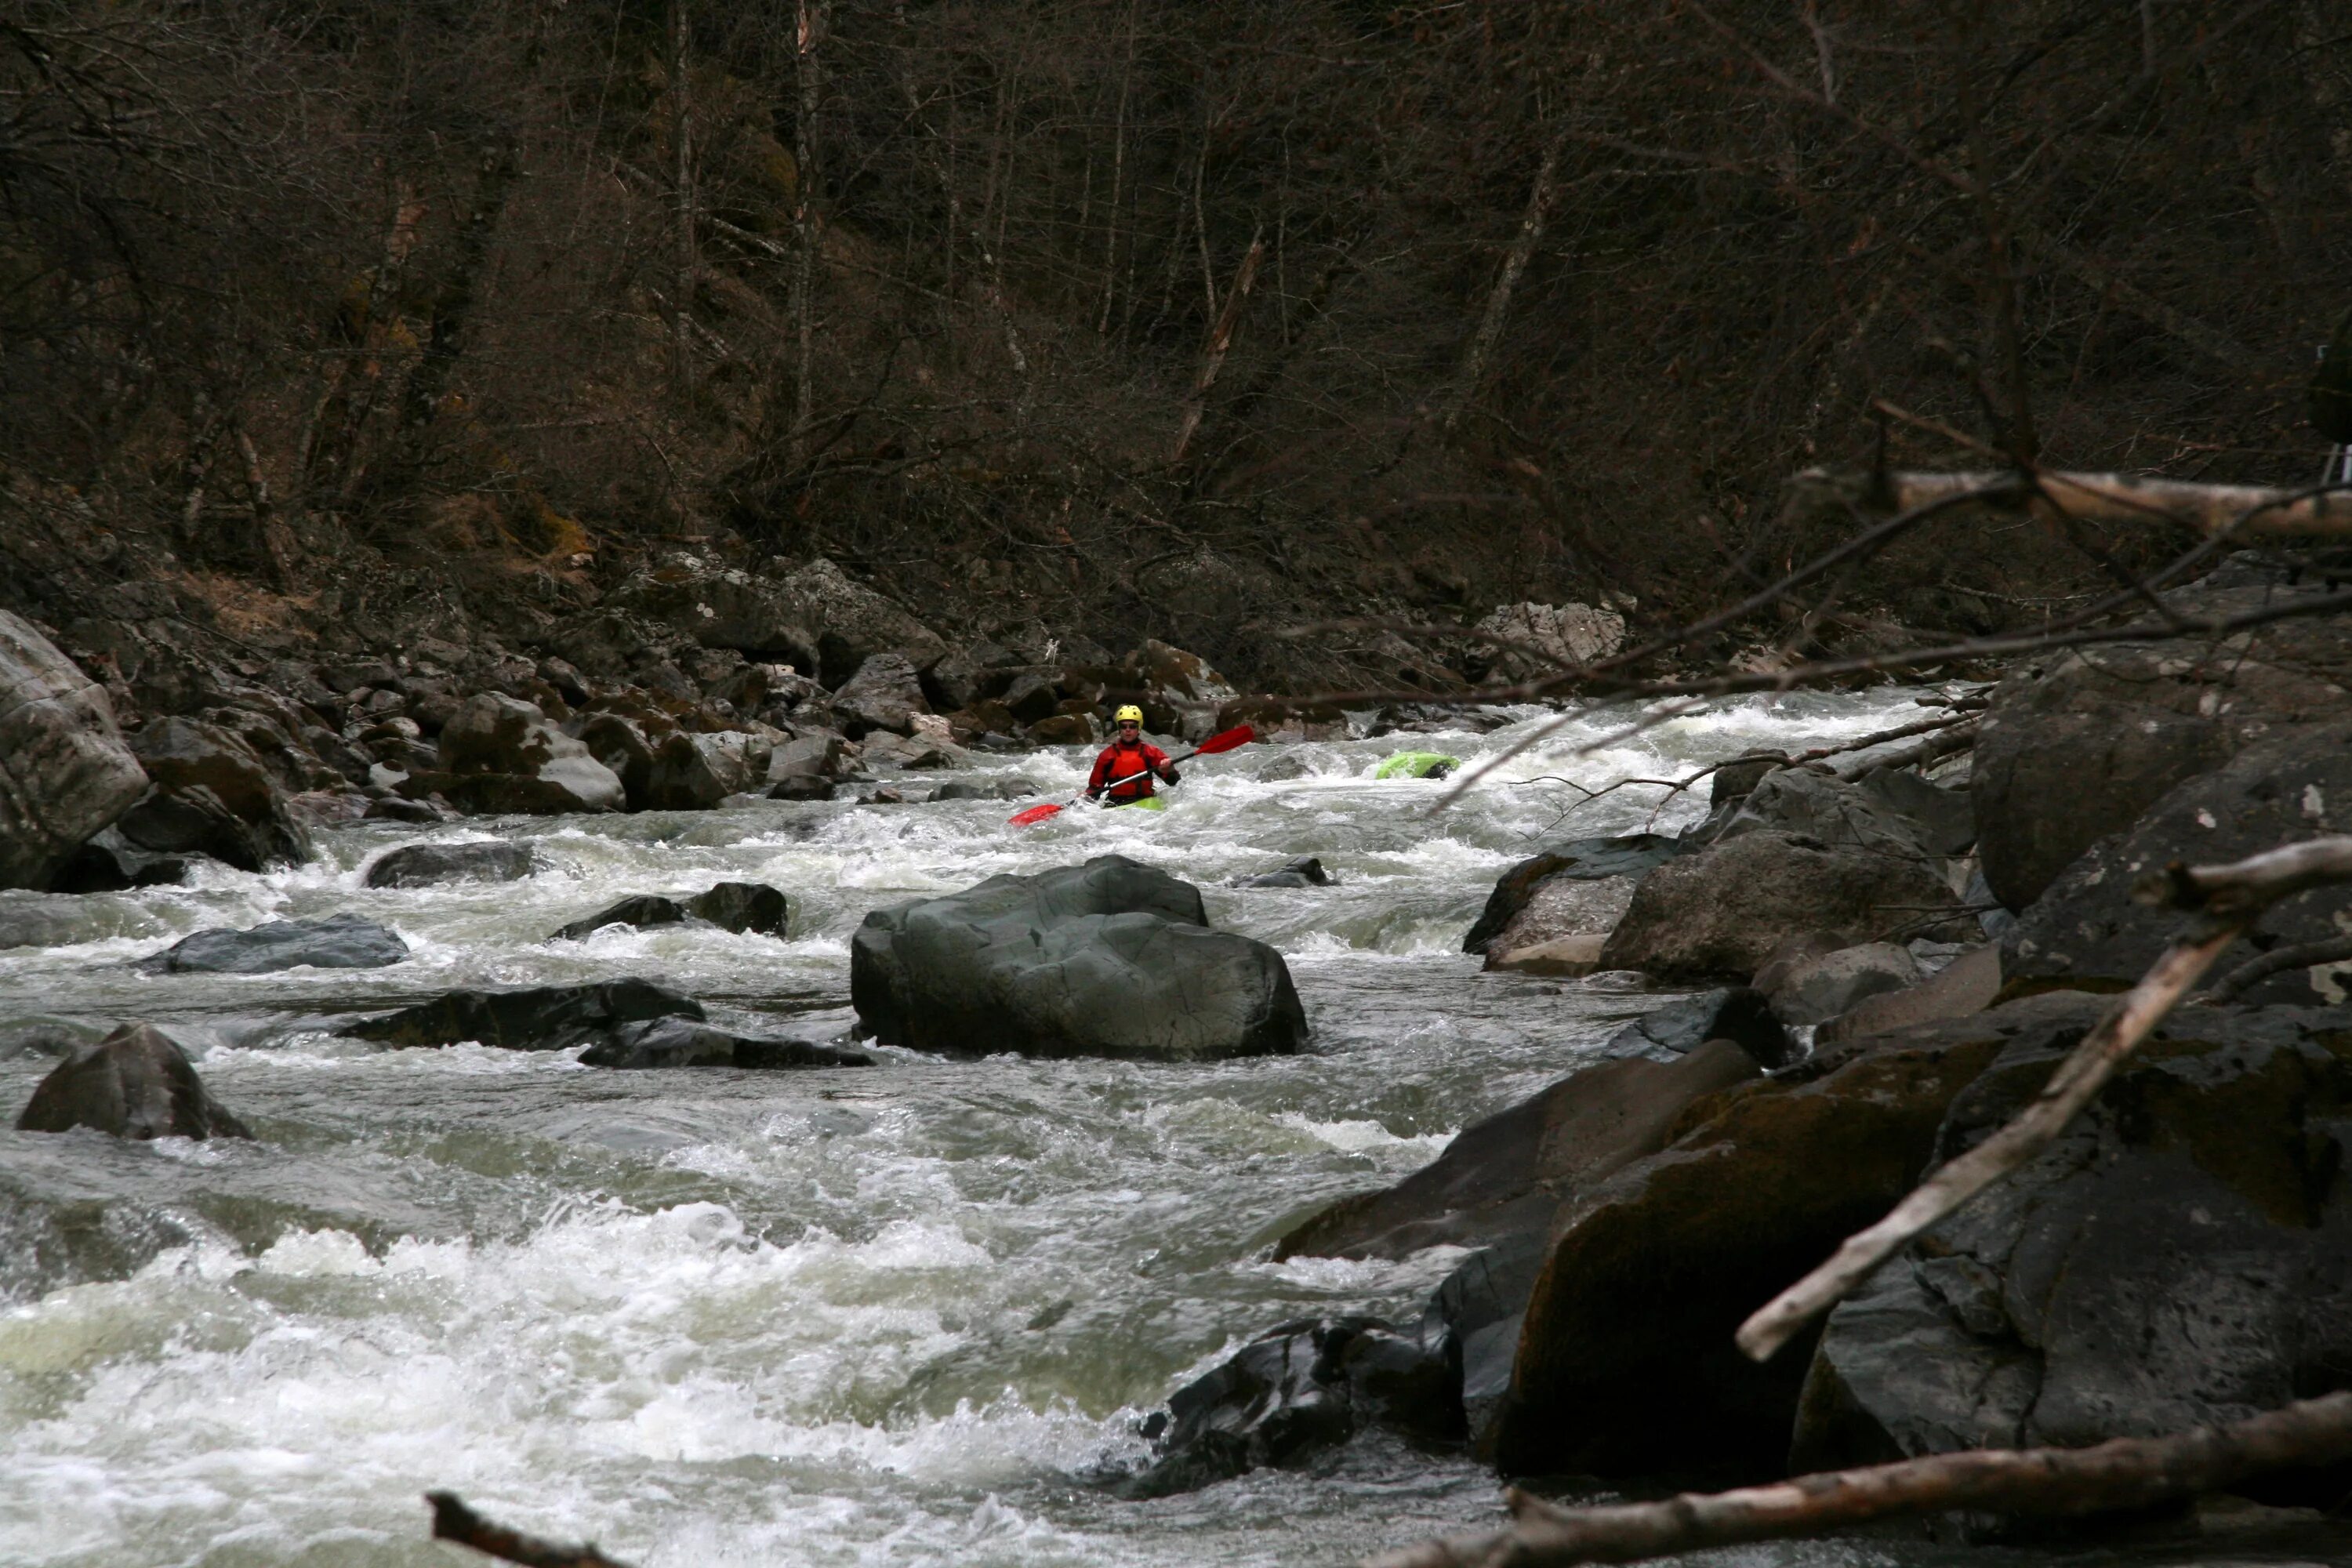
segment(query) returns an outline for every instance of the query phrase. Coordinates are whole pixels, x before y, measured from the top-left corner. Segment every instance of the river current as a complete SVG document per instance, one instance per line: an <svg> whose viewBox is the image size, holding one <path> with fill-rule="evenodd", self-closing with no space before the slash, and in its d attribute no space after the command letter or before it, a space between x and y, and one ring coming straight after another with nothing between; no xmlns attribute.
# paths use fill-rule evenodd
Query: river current
<svg viewBox="0 0 2352 1568"><path fill-rule="evenodd" d="M1137 1421L1189 1376L1284 1319L1346 1310L1410 1316L1459 1254L1440 1248L1401 1264L1265 1259L1267 1243L1322 1204L1425 1164L1460 1128L1559 1079L1660 997L1613 984L1486 975L1458 947L1498 872L1548 839L1686 825L1705 803L1629 787L1562 816L1583 785L1673 774L1750 747L1817 745L1917 718L1911 691L1733 701L1579 753L1622 729L1623 710L1580 717L1436 816L1443 784L1372 779L1378 760L1406 743L1485 758L1548 719L1528 710L1498 731L1253 748L1192 765L1165 814L1080 812L1017 830L1002 802L869 806L756 802L705 813L339 827L301 868L79 899L0 892L0 921L47 942L0 951L0 1128L54 1061L55 1042L148 1019L177 1037L257 1142L0 1133L0 1563L25 1568L421 1568L458 1555L428 1541L421 1491L446 1487L502 1522L602 1546L643 1568L696 1565L1344 1564L1370 1551L1500 1519L1491 1472L1374 1437L1302 1472L1266 1472L1152 1503L1118 1502L1085 1478L1144 1454ZM1307 1055L1202 1067L943 1058L884 1049L868 1070L610 1072L563 1053L379 1049L328 1037L330 1020L466 986L646 976L702 998L716 1019L824 1040L847 1029L847 938L871 908L1116 850L1202 885L1213 921L1285 952L1314 1029ZM197 929L351 910L393 925L415 954L383 971L151 977L128 963ZM551 942L545 933L629 893L689 893L725 879L771 882L793 900L790 939L662 929ZM393 844L496 836L535 843L547 868L520 883L368 891L362 867ZM1715 1553L1750 1564L1918 1563L1918 1549L1840 1543ZM978 759L968 775L1073 788L1086 760L1074 750ZM1232 880L1311 853L1339 878L1332 888L1242 890Z"/></svg>

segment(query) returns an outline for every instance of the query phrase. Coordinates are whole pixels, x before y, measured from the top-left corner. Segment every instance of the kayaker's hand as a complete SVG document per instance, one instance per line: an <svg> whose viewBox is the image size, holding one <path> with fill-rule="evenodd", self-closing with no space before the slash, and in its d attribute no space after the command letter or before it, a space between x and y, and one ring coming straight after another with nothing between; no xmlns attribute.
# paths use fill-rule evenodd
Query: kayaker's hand
<svg viewBox="0 0 2352 1568"><path fill-rule="evenodd" d="M1172 784L1180 782L1181 774L1178 769L1171 764L1163 769L1162 777L1168 784Z"/></svg>

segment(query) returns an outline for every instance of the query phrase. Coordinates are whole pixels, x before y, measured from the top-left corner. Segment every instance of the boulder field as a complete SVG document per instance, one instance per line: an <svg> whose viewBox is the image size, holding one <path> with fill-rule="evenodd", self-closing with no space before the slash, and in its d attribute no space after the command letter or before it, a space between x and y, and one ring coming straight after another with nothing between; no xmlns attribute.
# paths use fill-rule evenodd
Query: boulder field
<svg viewBox="0 0 2352 1568"><path fill-rule="evenodd" d="M1297 1465L1363 1429L1476 1453L1507 1475L1572 1473L1643 1483L1668 1472L1734 1482L1985 1447L2088 1445L2230 1421L2352 1384L2352 890L2323 886L2282 900L2159 1028L2055 1145L1905 1248L1810 1331L1762 1365L1738 1353L1735 1327L1917 1184L2013 1117L2184 924L2130 898L2134 881L2172 862L2212 863L2352 827L2352 616L2275 621L2221 649L2162 642L2066 652L2012 673L1953 717L1956 741L1929 763L1747 758L1717 770L1706 820L1679 837L1565 842L1510 868L1464 944L1503 973L1633 970L1662 984L1717 986L1658 1006L1541 1092L1466 1128L1423 1170L1291 1223L1275 1256L1402 1258L1433 1245L1470 1248L1412 1321L1344 1317L1282 1324L1175 1394L1129 1489L1154 1494L1265 1465ZM2305 593L2241 562L2168 603L2205 616ZM2245 1484L2263 1503L2339 1510L2347 1480L2340 1470L2275 1472ZM1620 913L1591 890L1614 881Z"/></svg>

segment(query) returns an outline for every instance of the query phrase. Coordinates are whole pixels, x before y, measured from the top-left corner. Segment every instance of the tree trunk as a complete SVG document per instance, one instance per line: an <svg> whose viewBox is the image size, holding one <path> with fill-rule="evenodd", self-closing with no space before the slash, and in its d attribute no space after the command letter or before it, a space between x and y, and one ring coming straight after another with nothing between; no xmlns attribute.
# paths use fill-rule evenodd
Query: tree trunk
<svg viewBox="0 0 2352 1568"><path fill-rule="evenodd" d="M1569 117L1563 110L1558 129L1544 151L1522 221L1487 302L1479 326L1465 355L1442 426L1448 435L1455 429L1484 377L1489 359L1503 332L1514 290L1540 241L1556 189L1556 176L1569 136Z"/></svg>
<svg viewBox="0 0 2352 1568"><path fill-rule="evenodd" d="M814 202L819 85L816 47L824 19L823 0L798 0L795 16L795 259L792 297L796 339L793 400L787 451L787 468L797 473L808 461L808 435L814 417L813 364L815 261L818 235Z"/></svg>
<svg viewBox="0 0 2352 1568"><path fill-rule="evenodd" d="M674 161L675 243L671 337L673 383L681 399L690 396L693 384L691 313L698 273L692 157L693 131L688 62L689 0L671 0L667 40L669 130Z"/></svg>
<svg viewBox="0 0 2352 1568"><path fill-rule="evenodd" d="M1171 457L1171 464L1181 464L1202 421L1208 395L1214 385L1249 298L1264 251L1262 238L1254 236L1205 343L1192 397L1186 408Z"/></svg>

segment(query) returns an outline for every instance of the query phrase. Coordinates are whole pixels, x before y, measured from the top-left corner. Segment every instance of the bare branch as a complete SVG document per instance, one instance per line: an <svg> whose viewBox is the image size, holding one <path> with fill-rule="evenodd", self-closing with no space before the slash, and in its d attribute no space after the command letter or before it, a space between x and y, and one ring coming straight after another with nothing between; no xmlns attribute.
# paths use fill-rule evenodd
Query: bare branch
<svg viewBox="0 0 2352 1568"><path fill-rule="evenodd" d="M2235 1423L2150 1438L2121 1438L2083 1449L1968 1450L1712 1494L1685 1493L1662 1501L1564 1510L1514 1489L1506 1495L1515 1521L1507 1531L1428 1542L1371 1559L1364 1568L1559 1568L1577 1563L1629 1562L1743 1542L1814 1535L1877 1521L1961 1510L2014 1514L2074 1514L2134 1509L2228 1487L2250 1476L2286 1467L2334 1463L2352 1455L2352 1393L2335 1393Z"/></svg>
<svg viewBox="0 0 2352 1568"><path fill-rule="evenodd" d="M491 1557L533 1568L630 1568L627 1564L604 1555L593 1544L564 1545L526 1535L482 1518L453 1493L436 1490L425 1494L434 1511L432 1538L457 1542Z"/></svg>
<svg viewBox="0 0 2352 1568"><path fill-rule="evenodd" d="M2352 538L2352 492L2196 483L2126 474L2044 471L2039 473L2041 493L2068 516L2080 521L2141 524L2169 519L2210 534L2230 533L2240 538ZM1979 471L1954 473L1904 472L1886 476L1895 505L1907 510L1958 494L1983 496L2021 495L2023 484L2020 476ZM1823 469L1799 474L1796 483L1827 481Z"/></svg>

